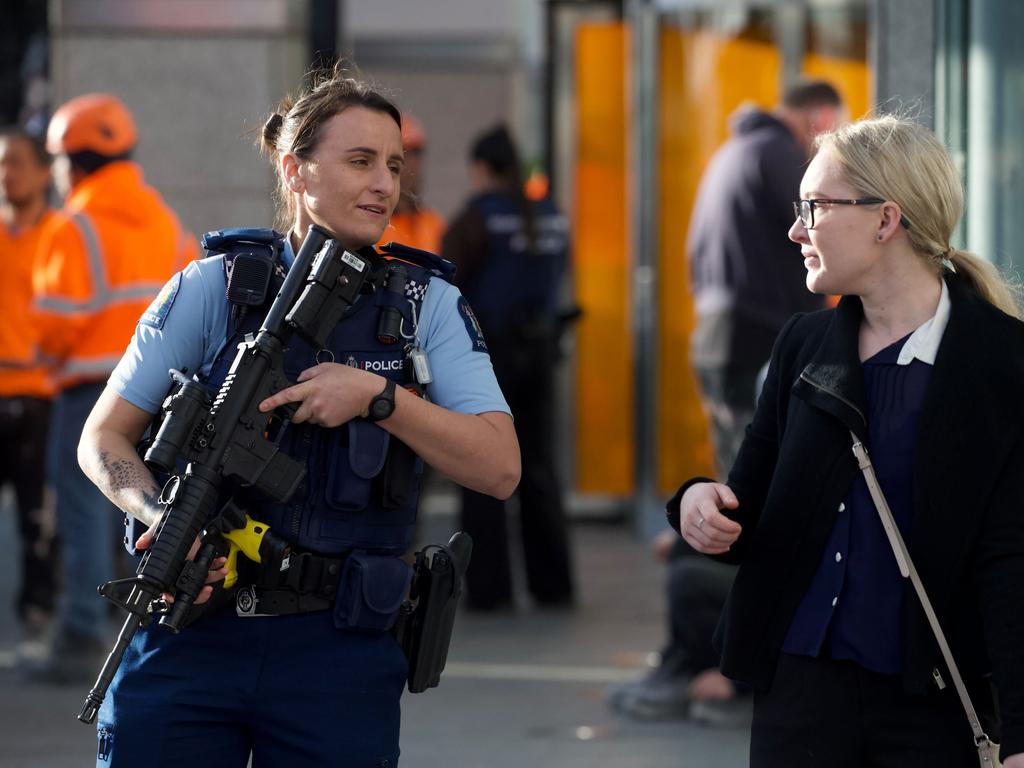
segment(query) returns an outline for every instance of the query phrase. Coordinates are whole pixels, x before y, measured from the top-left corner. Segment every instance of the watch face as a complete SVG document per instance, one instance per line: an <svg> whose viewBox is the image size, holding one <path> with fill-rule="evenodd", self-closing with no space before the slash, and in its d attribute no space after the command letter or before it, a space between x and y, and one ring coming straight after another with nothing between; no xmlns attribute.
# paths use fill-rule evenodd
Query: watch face
<svg viewBox="0 0 1024 768"><path fill-rule="evenodd" d="M392 413L394 406L392 402L383 398L377 398L372 404L372 415L375 420L380 420L386 418Z"/></svg>
<svg viewBox="0 0 1024 768"><path fill-rule="evenodd" d="M389 380L386 384L384 390L378 395L371 400L368 410L368 416L371 421L378 421L387 418L393 413L395 407L395 403L394 399L396 386L394 382Z"/></svg>

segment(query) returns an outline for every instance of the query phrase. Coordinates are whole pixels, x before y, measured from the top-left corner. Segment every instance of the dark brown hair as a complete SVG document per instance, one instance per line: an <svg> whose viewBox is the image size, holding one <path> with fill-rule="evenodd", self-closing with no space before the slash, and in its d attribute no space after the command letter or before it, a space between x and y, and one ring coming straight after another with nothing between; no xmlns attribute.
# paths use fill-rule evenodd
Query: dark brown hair
<svg viewBox="0 0 1024 768"><path fill-rule="evenodd" d="M783 104L787 107L794 109L801 109L826 106L839 107L842 102L839 92L829 83L822 80L813 80L800 82L786 90L783 99Z"/></svg>
<svg viewBox="0 0 1024 768"><path fill-rule="evenodd" d="M275 112L265 121L260 142L262 150L272 159L278 178L277 196L278 200L278 218L276 224L282 230L290 229L296 214L294 199L281 173L278 158L285 153L291 153L303 161L311 158L318 144L323 126L334 116L350 107L357 106L388 114L401 129L401 113L389 98L372 85L351 76L340 61L334 68L315 71L309 75L310 85L301 92L297 98L286 97Z"/></svg>
<svg viewBox="0 0 1024 768"><path fill-rule="evenodd" d="M498 124L477 136L470 149L470 158L474 161L482 162L504 190L514 198L523 220L524 232L531 253L536 251L536 218L533 205L525 196L519 154L514 141L506 125Z"/></svg>
<svg viewBox="0 0 1024 768"><path fill-rule="evenodd" d="M52 163L52 157L46 150L44 140L40 137L32 134L20 127L0 127L0 139L15 140L23 141L28 144L38 165L49 167Z"/></svg>

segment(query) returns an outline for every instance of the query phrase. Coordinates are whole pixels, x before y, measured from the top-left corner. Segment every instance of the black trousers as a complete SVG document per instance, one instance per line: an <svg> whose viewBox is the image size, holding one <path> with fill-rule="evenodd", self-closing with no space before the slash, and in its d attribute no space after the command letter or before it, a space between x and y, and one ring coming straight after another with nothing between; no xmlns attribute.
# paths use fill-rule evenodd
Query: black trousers
<svg viewBox="0 0 1024 768"><path fill-rule="evenodd" d="M571 558L561 487L556 473L553 452L553 369L554 365L553 342L526 345L487 338L497 378L513 414L522 457L522 474L518 492L521 534L528 590L540 604L568 603L573 597ZM469 607L479 609L492 608L512 600L512 586L508 530L504 502L464 488L462 494L462 526L474 540L473 554L466 578Z"/></svg>
<svg viewBox="0 0 1024 768"><path fill-rule="evenodd" d="M671 677L691 676L705 670L718 667L720 659L712 644L712 638L736 572L737 567L717 562L698 554L681 539L668 564L667 589L670 639L662 652L662 666Z"/></svg>
<svg viewBox="0 0 1024 768"><path fill-rule="evenodd" d="M15 494L21 546L20 582L15 603L19 614L23 619L30 607L48 614L54 610L59 572L56 514L52 496L44 493L46 474L46 442L51 406L49 401L31 397L0 398L0 484L11 483Z"/></svg>
<svg viewBox="0 0 1024 768"><path fill-rule="evenodd" d="M904 693L900 677L869 672L853 662L818 659L782 654L769 693L755 693L750 758L752 768L977 768L978 758L965 713L951 684L941 691L933 684L925 695L914 696ZM976 708L981 712L991 712L991 693L987 685L969 688Z"/></svg>

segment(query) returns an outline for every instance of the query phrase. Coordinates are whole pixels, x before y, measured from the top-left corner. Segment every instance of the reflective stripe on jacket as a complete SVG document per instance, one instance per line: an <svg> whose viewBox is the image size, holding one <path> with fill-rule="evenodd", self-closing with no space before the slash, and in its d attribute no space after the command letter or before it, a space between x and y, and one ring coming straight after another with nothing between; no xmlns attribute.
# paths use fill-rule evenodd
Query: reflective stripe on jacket
<svg viewBox="0 0 1024 768"><path fill-rule="evenodd" d="M38 327L32 315L32 266L43 229L54 214L48 210L35 225L16 234L0 224L0 262L4 270L0 286L0 397L28 396L46 398L52 396L53 386L39 357L38 344Z"/></svg>
<svg viewBox="0 0 1024 768"><path fill-rule="evenodd" d="M145 184L139 166L128 161L111 163L85 178L73 190L62 212L44 229L33 276L35 303L41 331L40 350L49 359L59 389L84 382L104 380L117 364L132 335L136 322L170 277L199 255L196 246L157 191Z"/></svg>

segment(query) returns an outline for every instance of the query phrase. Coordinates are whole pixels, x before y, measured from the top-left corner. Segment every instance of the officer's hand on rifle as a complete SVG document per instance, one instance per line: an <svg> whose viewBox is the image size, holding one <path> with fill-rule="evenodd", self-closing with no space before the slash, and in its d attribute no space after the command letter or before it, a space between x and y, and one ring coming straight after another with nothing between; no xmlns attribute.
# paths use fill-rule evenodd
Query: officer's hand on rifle
<svg viewBox="0 0 1024 768"><path fill-rule="evenodd" d="M227 557L217 557L212 562L206 581L207 586L203 587L194 603L199 604L205 603L211 597L213 589L212 584L225 578L228 572L226 567ZM134 547L139 550L144 550L148 548L155 537L160 522L158 518L146 531L139 536ZM197 538L188 555L189 561L194 558L198 550L201 541ZM174 603L174 598L171 593L165 592L162 598L168 603Z"/></svg>
<svg viewBox="0 0 1024 768"><path fill-rule="evenodd" d="M336 427L360 415L366 415L369 403L384 387L386 379L373 373L347 365L332 363L323 363L303 371L297 378L298 383L282 390L262 402L259 407L261 412L267 412L287 403L301 403L291 420L295 423L307 422L324 427Z"/></svg>

